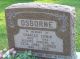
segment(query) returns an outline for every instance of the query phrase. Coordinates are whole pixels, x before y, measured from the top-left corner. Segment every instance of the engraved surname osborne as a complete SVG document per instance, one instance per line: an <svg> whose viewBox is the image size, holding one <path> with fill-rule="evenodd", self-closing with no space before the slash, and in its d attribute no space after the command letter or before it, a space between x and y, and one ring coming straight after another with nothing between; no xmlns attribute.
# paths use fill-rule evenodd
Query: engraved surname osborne
<svg viewBox="0 0 80 59"><path fill-rule="evenodd" d="M57 23L56 25L56 21L44 20L36 20L24 19L18 19L17 23L18 21L18 26L23 27L30 27L41 28L54 29L56 29ZM53 27L53 25L54 25L54 26Z"/></svg>

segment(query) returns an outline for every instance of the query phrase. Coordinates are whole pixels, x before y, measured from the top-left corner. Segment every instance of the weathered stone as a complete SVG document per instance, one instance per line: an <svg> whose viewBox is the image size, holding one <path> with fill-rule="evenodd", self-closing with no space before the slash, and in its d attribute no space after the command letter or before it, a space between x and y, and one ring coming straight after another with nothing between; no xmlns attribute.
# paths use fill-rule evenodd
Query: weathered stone
<svg viewBox="0 0 80 59"><path fill-rule="evenodd" d="M73 27L74 23L75 11L74 7L70 7L70 6L54 4L55 5L51 4L43 4L27 3L17 3L19 4L14 4L6 8L6 17L7 27L9 43L9 47L11 48L15 48L17 50L32 50L34 55L41 57L51 58L60 59L73 59L71 58L76 59L72 56L74 56L74 38L73 34L74 32Z"/></svg>

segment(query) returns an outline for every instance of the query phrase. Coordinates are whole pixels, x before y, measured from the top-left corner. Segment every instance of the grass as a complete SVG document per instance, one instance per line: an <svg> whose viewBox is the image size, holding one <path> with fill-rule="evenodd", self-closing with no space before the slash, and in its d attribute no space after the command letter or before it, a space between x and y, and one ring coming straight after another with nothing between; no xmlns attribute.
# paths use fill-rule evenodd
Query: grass
<svg viewBox="0 0 80 59"><path fill-rule="evenodd" d="M79 8L80 4L80 0L0 0L0 49L7 48L8 47L8 43L7 40L8 42L7 38L6 29L5 18L4 13L5 7L6 7L12 4L17 3L19 3L26 2L24 3L29 2L36 2L47 3L45 2L50 3L57 3L67 5L74 6L76 9L76 14L75 27L75 31L76 35L75 38L76 42L75 40L76 46L76 50L79 51L80 51L80 45L79 47L80 43L80 25L79 27L80 23L80 6Z"/></svg>

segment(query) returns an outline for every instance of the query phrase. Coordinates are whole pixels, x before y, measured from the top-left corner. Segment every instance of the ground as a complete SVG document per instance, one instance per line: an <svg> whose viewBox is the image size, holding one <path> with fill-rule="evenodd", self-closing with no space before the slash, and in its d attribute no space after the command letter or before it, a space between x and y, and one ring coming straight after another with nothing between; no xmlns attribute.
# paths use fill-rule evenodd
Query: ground
<svg viewBox="0 0 80 59"><path fill-rule="evenodd" d="M16 3L21 3L26 2L24 3L31 2L35 2L48 3L54 3L52 4L57 3L67 5L74 6L76 8L76 12L75 25L75 34L76 32L75 36L76 50L79 51L80 51L80 45L79 47L80 43L80 25L79 27L80 23L80 0L0 0L0 49L7 48L8 48L8 42L7 38L6 27L5 14L5 8L10 5Z"/></svg>

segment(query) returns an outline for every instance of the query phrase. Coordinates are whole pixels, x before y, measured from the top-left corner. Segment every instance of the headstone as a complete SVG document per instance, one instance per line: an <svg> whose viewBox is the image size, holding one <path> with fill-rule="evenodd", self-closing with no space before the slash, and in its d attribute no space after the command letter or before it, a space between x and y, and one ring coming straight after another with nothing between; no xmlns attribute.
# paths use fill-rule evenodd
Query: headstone
<svg viewBox="0 0 80 59"><path fill-rule="evenodd" d="M75 59L75 55L74 50L75 52L74 45L75 47L74 42L74 28L73 30L74 23L75 11L74 7L66 6L66 5L50 4L43 4L35 3L37 4L33 3L17 3L19 4L14 4L6 8L6 16L7 28L9 43L9 48L14 48L19 51L24 50L31 50L35 56L47 58L60 59Z"/></svg>

